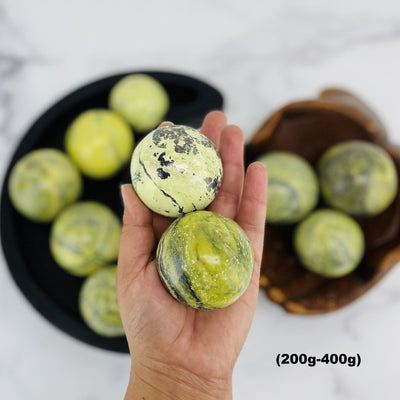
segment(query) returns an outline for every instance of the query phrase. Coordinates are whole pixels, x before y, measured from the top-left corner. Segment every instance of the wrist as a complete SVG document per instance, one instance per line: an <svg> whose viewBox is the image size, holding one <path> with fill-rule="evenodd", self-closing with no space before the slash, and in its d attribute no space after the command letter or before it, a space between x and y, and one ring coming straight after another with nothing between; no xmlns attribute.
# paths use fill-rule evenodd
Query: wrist
<svg viewBox="0 0 400 400"><path fill-rule="evenodd" d="M202 377L192 372L182 368L155 360L149 362L143 363L137 360L133 360L131 370L130 379L125 398L125 400L137 400L148 399L167 400L171 399L176 400L216 400L232 400L232 376L224 378Z"/></svg>

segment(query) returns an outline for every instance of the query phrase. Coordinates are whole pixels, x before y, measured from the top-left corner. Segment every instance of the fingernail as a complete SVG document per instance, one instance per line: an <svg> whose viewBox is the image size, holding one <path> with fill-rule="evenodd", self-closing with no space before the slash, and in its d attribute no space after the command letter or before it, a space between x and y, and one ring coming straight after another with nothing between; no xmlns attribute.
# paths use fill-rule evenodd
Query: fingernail
<svg viewBox="0 0 400 400"><path fill-rule="evenodd" d="M126 192L127 188L131 185L129 184L121 184L120 186L120 190L122 201L125 208L126 205Z"/></svg>
<svg viewBox="0 0 400 400"><path fill-rule="evenodd" d="M174 125L174 123L170 121L164 121L160 123L159 127L166 126Z"/></svg>

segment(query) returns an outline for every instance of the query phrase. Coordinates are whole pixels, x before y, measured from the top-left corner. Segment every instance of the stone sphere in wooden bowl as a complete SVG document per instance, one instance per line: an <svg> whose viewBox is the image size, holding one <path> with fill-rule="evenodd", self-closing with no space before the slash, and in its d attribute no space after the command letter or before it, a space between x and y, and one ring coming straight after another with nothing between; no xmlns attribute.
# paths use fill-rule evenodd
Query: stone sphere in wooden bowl
<svg viewBox="0 0 400 400"><path fill-rule="evenodd" d="M373 216L360 216L354 217L362 229L365 241L365 250L363 258L356 269L346 276L334 279L321 276L308 271L302 266L293 249L293 234L296 224L288 225L274 225L267 222L263 256L261 270L260 285L272 301L281 305L288 312L300 314L318 314L330 312L345 306L357 299L374 286L400 259L400 196L398 192L392 204L382 212ZM351 140L360 140L376 144L388 152L395 164L398 176L400 176L400 147L390 142L385 128L375 113L361 100L351 93L338 89L328 89L321 92L318 98L289 104L274 112L259 129L246 146L245 155L247 165L264 154L274 151L289 151L304 157L314 168L324 152L335 144ZM317 207L328 207L321 198Z"/></svg>

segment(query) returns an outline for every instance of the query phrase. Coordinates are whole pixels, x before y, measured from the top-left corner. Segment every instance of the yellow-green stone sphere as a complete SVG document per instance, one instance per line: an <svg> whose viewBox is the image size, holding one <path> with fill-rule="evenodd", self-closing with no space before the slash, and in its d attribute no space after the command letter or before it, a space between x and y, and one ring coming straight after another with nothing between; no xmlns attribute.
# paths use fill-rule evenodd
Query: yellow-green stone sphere
<svg viewBox="0 0 400 400"><path fill-rule="evenodd" d="M295 250L304 267L313 272L328 278L336 278L346 275L354 270L360 262L364 253L364 238L362 230L358 224L354 219L340 211L329 209L320 209L312 213L297 226L294 235L294 244Z"/></svg>
<svg viewBox="0 0 400 400"><path fill-rule="evenodd" d="M317 176L310 164L303 158L293 153L281 151L274 151L259 157L257 160L264 164L268 173L268 198L267 221L276 224L286 224L295 223L303 219L317 205L319 194L319 189Z"/></svg>
<svg viewBox="0 0 400 400"><path fill-rule="evenodd" d="M223 171L221 159L213 143L199 131L190 127L178 125L160 127L147 134L133 152L131 163L131 176L133 185L139 197L149 208L158 213L166 216L175 217L181 214L206 208L214 199L221 185Z"/></svg>
<svg viewBox="0 0 400 400"><path fill-rule="evenodd" d="M82 190L82 178L77 168L65 154L59 150L47 148L32 151L27 154L18 161L13 168L10 174L8 185L8 190L10 199L16 210L30 220L37 222L49 222L66 206L76 201L80 195Z"/></svg>
<svg viewBox="0 0 400 400"><path fill-rule="evenodd" d="M144 133L154 128L163 120L169 109L169 97L164 87L155 79L150 76L143 74L132 74L123 78L112 88L109 98L109 104L110 108L117 112L127 120L132 126L136 133Z"/></svg>
<svg viewBox="0 0 400 400"><path fill-rule="evenodd" d="M196 309L212 309L225 307L236 301L246 289L251 279L254 267L254 260L252 248L244 231L232 220L219 214L208 211L197 211L185 215L175 220L161 238L157 250L158 271L162 282L172 296L179 301Z"/></svg>
<svg viewBox="0 0 400 400"><path fill-rule="evenodd" d="M362 141L348 141L336 145L327 150L319 160L318 167L322 195L327 204L352 215L375 215L385 210L393 201L397 193L398 187L398 179L395 165L391 158L385 150L374 144Z"/></svg>
<svg viewBox="0 0 400 400"><path fill-rule="evenodd" d="M116 266L109 267L100 269L85 279L80 291L79 298L79 307L81 315L86 324L95 332L101 336L110 337L115 337L124 336L124 331L120 315L116 294Z"/></svg>
<svg viewBox="0 0 400 400"><path fill-rule="evenodd" d="M124 166L129 162L134 146L134 136L128 123L119 115L113 111L102 109L92 109L82 113L74 120L66 131L65 142L66 151L84 175L96 179L105 179L114 175Z"/></svg>
<svg viewBox="0 0 400 400"><path fill-rule="evenodd" d="M55 220L52 227L50 237L50 248L53 256L58 265L74 276L85 276L95 271L100 267L117 259L121 230L121 224L120 220L110 208L103 204L93 201L86 201L76 203L63 210Z"/></svg>

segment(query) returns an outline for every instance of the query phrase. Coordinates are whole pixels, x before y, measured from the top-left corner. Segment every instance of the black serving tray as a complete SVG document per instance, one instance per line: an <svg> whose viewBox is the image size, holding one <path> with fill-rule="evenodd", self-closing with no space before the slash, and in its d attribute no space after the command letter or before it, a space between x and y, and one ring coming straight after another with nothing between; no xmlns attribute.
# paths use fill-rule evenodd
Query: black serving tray
<svg viewBox="0 0 400 400"><path fill-rule="evenodd" d="M16 150L7 169L1 195L1 239L3 250L11 275L24 295L37 311L58 328L77 339L100 348L120 352L128 352L126 338L107 338L99 336L88 328L80 317L78 306L78 295L83 279L69 275L56 265L50 253L48 241L51 224L33 223L16 212L9 199L7 186L10 172L15 163L25 154L37 148L50 147L64 150L63 141L66 128L79 113L91 108L106 108L109 92L115 83L126 75L133 73L145 73L157 79L166 89L170 97L170 109L165 119L175 123L199 127L206 113L214 109L222 109L223 101L222 95L213 87L195 78L180 74L154 71L132 71L107 77L81 87L63 98L41 115L28 130ZM121 217L123 209L119 193L119 184L129 182L129 169L127 167L116 176L108 180L98 181L84 178L84 190L81 200L97 200L111 207ZM143 136L135 135L136 144Z"/></svg>

